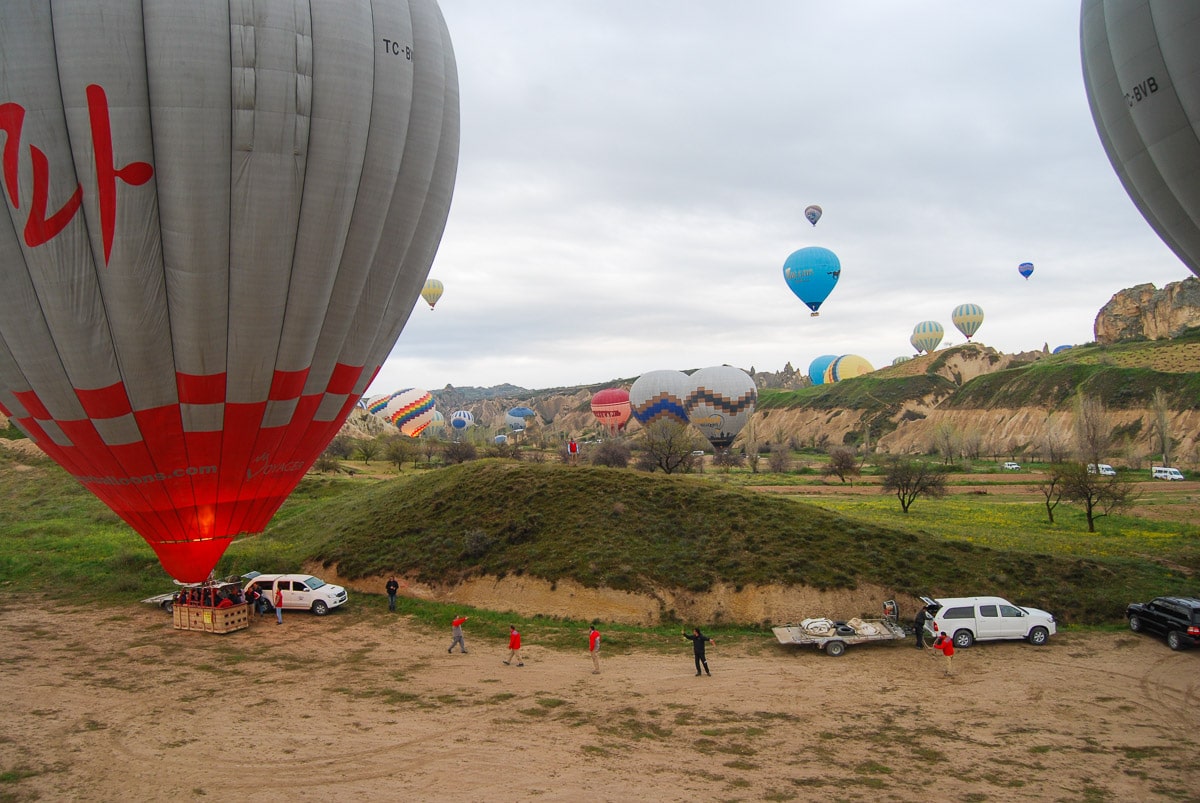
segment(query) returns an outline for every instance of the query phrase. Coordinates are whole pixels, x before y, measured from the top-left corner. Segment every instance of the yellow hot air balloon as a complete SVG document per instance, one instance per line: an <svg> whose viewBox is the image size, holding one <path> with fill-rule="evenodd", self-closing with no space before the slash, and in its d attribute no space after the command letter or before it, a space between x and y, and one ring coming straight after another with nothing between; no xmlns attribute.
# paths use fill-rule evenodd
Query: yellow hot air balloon
<svg viewBox="0 0 1200 803"><path fill-rule="evenodd" d="M444 286L441 281L434 279L427 279L421 292L422 297L429 305L432 312L436 304L443 294L444 290Z"/></svg>

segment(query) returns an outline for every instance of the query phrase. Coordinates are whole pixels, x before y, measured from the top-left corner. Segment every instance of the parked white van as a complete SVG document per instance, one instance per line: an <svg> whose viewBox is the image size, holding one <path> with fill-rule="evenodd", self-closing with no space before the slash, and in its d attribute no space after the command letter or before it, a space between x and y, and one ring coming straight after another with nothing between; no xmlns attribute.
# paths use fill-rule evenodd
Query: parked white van
<svg viewBox="0 0 1200 803"><path fill-rule="evenodd" d="M933 599L926 597L921 598L932 615L926 626L935 633L944 632L951 636L956 648L968 648L976 641L1010 639L1024 639L1035 645L1045 644L1049 636L1056 633L1056 622L1051 614L1040 609L1017 606L1002 598L990 596Z"/></svg>
<svg viewBox="0 0 1200 803"><path fill-rule="evenodd" d="M1116 476L1116 472L1111 465L1107 464L1088 464L1087 469L1089 474L1098 474L1102 476Z"/></svg>
<svg viewBox="0 0 1200 803"><path fill-rule="evenodd" d="M1186 478L1182 474L1177 468L1158 466L1152 466L1152 475L1153 479L1176 480L1182 481Z"/></svg>

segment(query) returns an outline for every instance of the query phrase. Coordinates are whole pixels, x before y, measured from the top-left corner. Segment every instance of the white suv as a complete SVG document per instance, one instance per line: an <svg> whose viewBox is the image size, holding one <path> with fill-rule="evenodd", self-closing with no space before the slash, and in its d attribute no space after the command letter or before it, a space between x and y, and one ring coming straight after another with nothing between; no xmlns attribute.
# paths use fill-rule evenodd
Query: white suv
<svg viewBox="0 0 1200 803"><path fill-rule="evenodd" d="M1035 645L1043 645L1056 631L1056 624L1053 616L1046 611L1014 605L1003 598L992 596L932 599L927 597L921 598L932 615L926 626L935 633L944 632L950 634L956 648L968 648L976 641L1010 639L1024 639Z"/></svg>
<svg viewBox="0 0 1200 803"><path fill-rule="evenodd" d="M245 589L248 594L252 590L261 593L269 605L273 606L276 587L283 593L283 610L311 610L316 616L323 616L332 609L347 603L348 595L345 589L339 586L328 584L314 576L303 574L263 574L252 572L242 576L248 579Z"/></svg>
<svg viewBox="0 0 1200 803"><path fill-rule="evenodd" d="M1003 469L1010 471L1021 471L1021 466L1017 463L1012 461L1003 463Z"/></svg>

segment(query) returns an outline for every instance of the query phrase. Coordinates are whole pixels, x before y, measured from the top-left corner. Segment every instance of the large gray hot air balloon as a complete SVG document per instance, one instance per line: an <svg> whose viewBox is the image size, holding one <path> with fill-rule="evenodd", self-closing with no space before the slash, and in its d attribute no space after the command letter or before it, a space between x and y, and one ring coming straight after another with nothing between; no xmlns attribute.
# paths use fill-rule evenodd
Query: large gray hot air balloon
<svg viewBox="0 0 1200 803"><path fill-rule="evenodd" d="M687 398L688 421L698 429L716 449L727 449L752 416L757 400L757 388L755 382L746 372L732 366L718 366L701 369L690 376L693 387Z"/></svg>
<svg viewBox="0 0 1200 803"><path fill-rule="evenodd" d="M4 3L0 31L0 112L2 191L9 224L0 226L0 410L147 539L170 574L185 582L205 579L235 534L260 531L345 419L392 348L418 297L445 226L457 165L459 116L456 68L446 26L434 0L264 0L234 4L191 0L77 0Z"/></svg>
<svg viewBox="0 0 1200 803"><path fill-rule="evenodd" d="M1200 276L1200 74L1196 58L1200 41L1200 3L1171 0L1082 0L1080 33L1084 80L1090 107L1105 150L1131 200L1161 238L1193 272Z"/></svg>

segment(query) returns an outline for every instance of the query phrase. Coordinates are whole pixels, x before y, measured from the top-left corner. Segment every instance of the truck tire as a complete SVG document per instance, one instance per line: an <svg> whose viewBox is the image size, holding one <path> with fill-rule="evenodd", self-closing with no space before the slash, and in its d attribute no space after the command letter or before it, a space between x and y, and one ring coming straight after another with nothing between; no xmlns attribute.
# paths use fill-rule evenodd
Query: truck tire
<svg viewBox="0 0 1200 803"><path fill-rule="evenodd" d="M832 657L839 657L845 652L846 648L845 642L835 640L827 643L825 647L825 650L828 655Z"/></svg>

